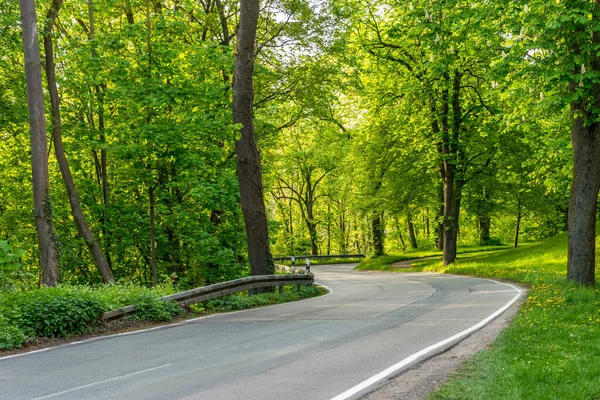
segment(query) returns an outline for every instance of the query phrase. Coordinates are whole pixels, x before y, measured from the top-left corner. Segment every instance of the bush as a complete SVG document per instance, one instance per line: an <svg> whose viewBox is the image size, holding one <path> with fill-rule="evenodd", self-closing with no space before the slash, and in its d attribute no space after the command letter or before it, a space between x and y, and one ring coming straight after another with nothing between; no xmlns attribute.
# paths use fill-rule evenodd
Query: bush
<svg viewBox="0 0 600 400"><path fill-rule="evenodd" d="M48 288L15 294L11 302L13 307L20 309L20 319L19 324L26 335L54 338L89 332L90 325L107 309L106 304L99 299L92 291L74 287L58 286L59 287Z"/></svg>
<svg viewBox="0 0 600 400"><path fill-rule="evenodd" d="M7 350L20 347L22 346L25 340L25 336L18 327L10 324L8 319L1 314L0 315L0 350Z"/></svg>
<svg viewBox="0 0 600 400"><path fill-rule="evenodd" d="M140 320L168 321L180 314L183 310L176 301L163 301L152 295L144 295L146 296L141 296L133 303L136 307L136 311L132 319Z"/></svg>

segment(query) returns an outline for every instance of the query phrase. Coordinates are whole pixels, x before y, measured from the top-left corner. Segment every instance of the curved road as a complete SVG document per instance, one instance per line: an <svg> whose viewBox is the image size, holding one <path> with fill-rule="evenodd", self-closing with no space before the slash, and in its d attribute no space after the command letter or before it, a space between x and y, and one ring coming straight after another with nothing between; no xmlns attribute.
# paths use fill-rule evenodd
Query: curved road
<svg viewBox="0 0 600 400"><path fill-rule="evenodd" d="M19 356L0 359L0 399L208 399L212 400L259 399L309 400L356 398L374 389L388 377L400 372L429 350L438 351L449 341L456 341L458 334L476 326L518 297L521 292L513 286L483 279L433 274L406 274L352 271L353 265L312 266L316 281L333 290L329 295L304 301L198 319L166 328L119 336Z"/></svg>

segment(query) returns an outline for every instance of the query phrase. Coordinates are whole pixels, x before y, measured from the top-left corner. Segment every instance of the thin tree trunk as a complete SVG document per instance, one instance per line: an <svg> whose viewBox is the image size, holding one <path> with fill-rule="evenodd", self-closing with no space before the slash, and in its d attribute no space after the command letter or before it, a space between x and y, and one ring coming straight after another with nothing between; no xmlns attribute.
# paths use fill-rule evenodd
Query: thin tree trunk
<svg viewBox="0 0 600 400"><path fill-rule="evenodd" d="M408 225L410 244L411 248L416 249L418 248L418 245L415 233L414 226L414 225L411 218L409 217L408 221Z"/></svg>
<svg viewBox="0 0 600 400"><path fill-rule="evenodd" d="M52 131L55 153L68 196L73 218L79 234L84 240L89 249L93 259L105 283L114 281L114 277L107 261L93 233L87 224L81 208L79 197L76 188L64 150L62 139L60 109L60 104L55 76L55 66L53 50L52 32L55 20L62 4L62 0L53 0L51 7L47 14L44 39L43 38L46 60L46 74L51 103L53 128Z"/></svg>
<svg viewBox="0 0 600 400"><path fill-rule="evenodd" d="M374 216L372 220L372 228L373 240L374 256L380 256L384 254L384 246L382 232L382 228L381 217L380 213L374 213Z"/></svg>
<svg viewBox="0 0 600 400"><path fill-rule="evenodd" d="M94 87L98 104L98 129L100 142L102 146L100 150L100 176L102 187L103 199L102 222L102 236L104 241L106 258L108 265L111 266L110 253L111 244L110 235L106 229L108 217L108 210L110 206L110 188L108 178L107 163L106 140L104 114L104 94L105 84L96 84ZM93 0L88 0L88 10L90 23L89 30L89 37L91 44L91 52L92 58L98 58L98 56L94 42L95 40L95 24Z"/></svg>
<svg viewBox="0 0 600 400"><path fill-rule="evenodd" d="M397 219L395 219L396 231L398 232L399 238L403 247L403 251L406 247L406 245L403 237L401 231L399 224Z"/></svg>
<svg viewBox="0 0 600 400"><path fill-rule="evenodd" d="M327 223L327 255L331 255L331 205L332 204L328 203Z"/></svg>
<svg viewBox="0 0 600 400"><path fill-rule="evenodd" d="M516 248L518 247L518 243L520 230L520 226L522 217L521 210L521 206L522 205L518 204L518 209L516 223L515 231L514 244L514 248Z"/></svg>
<svg viewBox="0 0 600 400"><path fill-rule="evenodd" d="M157 276L156 253L155 226L155 197L154 195L156 186L150 186L149 189L149 206L150 228L150 239L151 257L150 261L152 280L153 286L157 286Z"/></svg>
<svg viewBox="0 0 600 400"><path fill-rule="evenodd" d="M59 281L60 269L58 253L53 230L49 186L46 126L39 43L36 9L34 0L20 0L20 7L23 35L24 67L26 78L26 83L30 129L33 192L34 204L34 217L38 239L41 268L41 284L48 286L55 286Z"/></svg>
<svg viewBox="0 0 600 400"><path fill-rule="evenodd" d="M274 265L269 246L268 228L264 201L260 159L254 131L253 116L254 89L253 83L256 31L260 7L258 0L240 0L240 19L237 34L236 52L233 88L233 122L242 126L240 139L236 142L237 170L240 189L240 200L245 222L250 266L253 275L274 274Z"/></svg>

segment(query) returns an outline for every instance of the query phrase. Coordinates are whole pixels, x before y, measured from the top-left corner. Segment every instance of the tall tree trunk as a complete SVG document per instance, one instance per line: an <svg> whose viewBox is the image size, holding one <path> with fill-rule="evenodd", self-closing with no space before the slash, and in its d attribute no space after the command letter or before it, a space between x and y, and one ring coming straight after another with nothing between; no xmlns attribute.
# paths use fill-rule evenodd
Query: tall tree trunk
<svg viewBox="0 0 600 400"><path fill-rule="evenodd" d="M156 253L155 224L155 192L156 186L149 186L149 207L150 229L150 244L151 256L150 263L152 279L153 286L157 286L157 276Z"/></svg>
<svg viewBox="0 0 600 400"><path fill-rule="evenodd" d="M310 220L306 221L309 232L311 245L311 254L313 255L317 255L319 254L317 242L317 237L316 224Z"/></svg>
<svg viewBox="0 0 600 400"><path fill-rule="evenodd" d="M399 219L395 218L395 225L398 235L404 251L406 248L406 244L402 235L398 220Z"/></svg>
<svg viewBox="0 0 600 400"><path fill-rule="evenodd" d="M414 225L411 217L409 217L408 221L408 225L410 244L411 248L416 249L418 248L418 245L415 233Z"/></svg>
<svg viewBox="0 0 600 400"><path fill-rule="evenodd" d="M328 203L327 223L327 255L331 255L331 205L332 204Z"/></svg>
<svg viewBox="0 0 600 400"><path fill-rule="evenodd" d="M600 84L595 83L591 91L576 98L581 99L571 103L571 135L574 165L568 213L568 258L567 279L583 285L595 286L595 256L596 218L598 194L600 187L600 125L597 121L597 112L600 107ZM600 72L600 59L595 52L589 61L595 74ZM600 20L600 0L595 0L595 6L592 15L593 22L597 25ZM596 48L600 43L600 32L594 30L592 37L592 43ZM571 43L571 49L577 56L582 54L579 42ZM576 92L578 87L577 82L571 82L569 88L571 92ZM574 73L578 74L579 66L576 65Z"/></svg>
<svg viewBox="0 0 600 400"><path fill-rule="evenodd" d="M442 130L444 138L443 149L443 153L445 157L443 161L444 169L444 237L443 264L448 265L454 262L456 258L458 230L458 220L460 204L460 193L462 190L462 185L456 188L457 179L461 179L457 173L457 169L459 136L461 124L460 93L462 75L456 71L452 80L452 94L451 98L452 110L452 123L451 132L447 129L448 119L448 99L447 92L444 92L443 105L443 115L445 128Z"/></svg>
<svg viewBox="0 0 600 400"><path fill-rule="evenodd" d="M237 170L240 189L240 200L245 222L250 266L253 275L274 274L274 265L269 246L268 228L263 195L263 188L260 159L255 136L253 120L253 108L254 94L253 79L255 55L256 28L260 9L258 0L240 0L240 19L237 34L236 52L233 87L233 122L242 126L240 139L236 142Z"/></svg>
<svg viewBox="0 0 600 400"><path fill-rule="evenodd" d="M440 180L438 186L438 201L439 201L437 229L437 248L443 251L444 245L444 234L445 230L444 223L444 201L445 168L443 163L444 155L444 143L445 139L444 135L447 135L447 115L448 109L447 105L442 106L442 111L446 113L446 116L442 118L442 125L446 132L441 132L437 114L437 109L432 99L431 113L432 111L431 121L432 133L436 136L441 136L436 145L436 150L441 161L438 164L438 171L440 175Z"/></svg>
<svg viewBox="0 0 600 400"><path fill-rule="evenodd" d="M83 238L102 277L103 282L113 282L114 278L109 265L94 235L85 220L78 195L70 169L68 162L65 155L61 129L60 105L57 86L55 78L55 65L53 51L52 33L55 20L62 4L62 0L53 0L51 7L47 14L44 39L43 38L46 60L46 74L51 103L53 128L52 131L55 153L68 196L73 218L75 222L79 235Z"/></svg>
<svg viewBox="0 0 600 400"><path fill-rule="evenodd" d="M573 104L571 108L573 115L571 134L574 160L573 179L571 189L568 216L568 268L567 279L578 283L591 286L595 285L595 250L597 201L600 184L600 124L595 123L588 127L581 115L586 112L583 104Z"/></svg>
<svg viewBox="0 0 600 400"><path fill-rule="evenodd" d="M102 188L102 199L103 203L102 218L101 222L102 226L102 237L104 241L106 258L108 265L111 266L110 252L111 244L110 235L107 230L108 212L110 205L110 188L108 179L107 160L106 141L104 111L104 96L105 84L96 84L94 87L98 104L98 125L99 137L101 145L100 154L99 172ZM94 60L98 58L95 42L95 24L93 0L88 0L89 26L89 37L91 45L91 55Z"/></svg>
<svg viewBox="0 0 600 400"><path fill-rule="evenodd" d="M383 240L382 229L381 214L377 212L373 214L372 223L373 244L374 252L374 256L380 256L384 254L384 245Z"/></svg>
<svg viewBox="0 0 600 400"><path fill-rule="evenodd" d="M522 218L522 213L521 215L522 208L520 203L519 201L518 208L516 222L515 232L514 241L514 248L517 248L518 246L519 237L521 220Z"/></svg>
<svg viewBox="0 0 600 400"><path fill-rule="evenodd" d="M53 230L49 186L46 126L43 89L42 84L40 55L36 9L34 0L20 0L20 7L23 35L24 67L26 78L26 83L30 129L33 192L34 204L34 217L38 239L41 268L41 284L48 286L55 286L59 281L60 268L58 253Z"/></svg>

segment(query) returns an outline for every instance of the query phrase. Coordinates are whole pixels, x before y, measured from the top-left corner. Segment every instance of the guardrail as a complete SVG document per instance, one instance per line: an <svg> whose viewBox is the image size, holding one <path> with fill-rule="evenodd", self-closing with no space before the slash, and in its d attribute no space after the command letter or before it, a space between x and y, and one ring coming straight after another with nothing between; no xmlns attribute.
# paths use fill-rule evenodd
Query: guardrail
<svg viewBox="0 0 600 400"><path fill-rule="evenodd" d="M310 255L294 256L296 260L307 259L305 258L311 259L315 259L338 258L342 258L340 259L349 258L366 258L365 254L345 254L341 255ZM274 257L273 260L276 261L283 261L290 260L291 256L285 257Z"/></svg>
<svg viewBox="0 0 600 400"><path fill-rule="evenodd" d="M284 285L293 285L310 284L314 283L314 276L311 274L296 274L294 275L267 275L253 276L206 286L162 297L159 299L166 301L176 301L182 306L188 306L200 302L244 291L251 291L255 289L279 286L280 293ZM106 312L100 317L101 320L106 321L118 320L128 315L135 313L136 309L135 305L131 305L114 310Z"/></svg>

